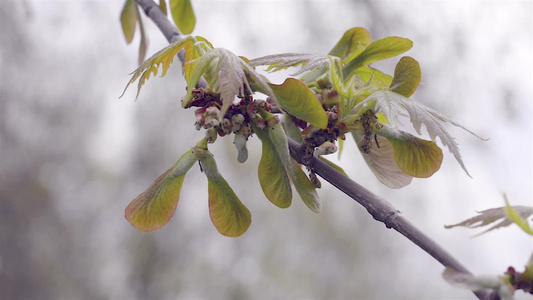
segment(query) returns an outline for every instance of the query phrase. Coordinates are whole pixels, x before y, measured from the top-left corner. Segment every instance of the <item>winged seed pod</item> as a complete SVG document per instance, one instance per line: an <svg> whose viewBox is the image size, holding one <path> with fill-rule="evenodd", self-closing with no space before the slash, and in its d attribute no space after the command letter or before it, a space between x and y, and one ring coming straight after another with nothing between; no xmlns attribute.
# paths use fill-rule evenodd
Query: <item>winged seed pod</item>
<svg viewBox="0 0 533 300"><path fill-rule="evenodd" d="M207 150L195 147L194 152L196 156L200 161L202 169L208 180L209 213L213 224L219 232L223 235L231 237L236 237L242 235L249 227L251 223L251 213L239 199L226 181L219 172L213 155Z"/></svg>
<svg viewBox="0 0 533 300"><path fill-rule="evenodd" d="M125 211L125 217L136 229L146 232L154 231L164 226L171 219L175 212L180 195L181 188L186 174L197 160L196 156L191 149L179 158L177 162L173 166L160 176L142 193L129 204Z"/></svg>

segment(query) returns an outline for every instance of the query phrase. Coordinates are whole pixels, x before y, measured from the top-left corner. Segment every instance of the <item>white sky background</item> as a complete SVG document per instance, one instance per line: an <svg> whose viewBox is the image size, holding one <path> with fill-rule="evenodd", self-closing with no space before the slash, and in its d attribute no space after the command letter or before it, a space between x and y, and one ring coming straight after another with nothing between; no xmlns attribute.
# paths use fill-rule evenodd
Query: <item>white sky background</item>
<svg viewBox="0 0 533 300"><path fill-rule="evenodd" d="M471 239L477 231L462 229L444 230L443 225L458 222L474 215L478 211L503 205L502 193L506 193L512 205L531 205L533 197L533 123L533 75L533 14L531 1L373 1L374 20L357 9L358 4L345 1L192 1L198 18L195 34L205 37L216 46L226 48L249 58L283 52L309 52L326 53L348 28L359 26L369 29L375 39L395 35L413 39L414 48L406 53L419 61L422 69L422 85L414 96L416 100L451 116L456 121L489 140L484 142L451 125L447 127L459 143L464 162L473 178L466 176L447 149L441 170L429 179L415 179L411 185L401 190L392 190L382 186L366 167L353 142L348 140L340 163L354 180L388 200L416 225L447 249L475 273L500 273L510 265L521 268L533 250L533 241L514 226ZM179 90L170 86L167 95L175 95L173 99L148 97L165 79L149 79L137 102L133 102L134 86L121 101L116 101L137 61L138 35L130 46L126 46L117 23L122 1L36 1L29 1L35 20L31 25L33 37L47 55L56 55L51 61L74 55L93 56L102 78L90 84L106 89L107 99L97 99L102 105L102 121L95 125L95 135L87 138L87 151L95 164L118 176L125 176L132 158L127 149L136 145L140 137L132 129L138 120L134 113L181 98ZM324 212L319 215L303 215L334 229L374 230L386 240L396 235L384 230L382 224L361 223L353 218L367 218L354 202L325 183L320 193L324 203ZM436 296L424 288L425 280L439 281L441 270L412 245L396 237L385 255L394 256L395 250L406 256L398 257L393 278L411 273L418 277L391 283L391 288L419 289L422 296ZM124 247L113 234L137 235L122 218L124 206L143 189L136 186L107 216L117 219L99 225L104 231L109 255L121 253ZM192 219L189 228L170 222L171 233L182 230L193 233L197 224L210 222L194 204L179 203L177 216ZM122 263L116 261L103 271L101 289L109 288L117 296L129 295L105 282L105 278L116 278L116 284L126 286ZM262 278L253 253L249 253L236 269L247 270L251 284ZM145 19L150 41L148 56L167 44L160 33ZM208 244L212 250L213 261L217 261L217 252L234 247L235 240L214 236ZM438 291L455 298L470 297L467 292L457 291L442 282L432 282ZM240 238L243 244L260 241L271 232L255 229ZM213 150L217 157L234 157L233 150L221 141ZM270 226L272 214L255 219L251 229ZM176 158L195 144L174 141ZM388 266L362 265L358 272L386 271ZM253 177L227 173L228 181L235 184ZM58 205L68 213L74 213L79 206L65 201ZM398 57L377 65L392 73ZM281 216L281 224L304 206L296 205ZM301 249L286 245L287 257L298 256ZM377 290L374 298L391 297L387 292ZM412 291L399 290L397 295L420 295ZM167 232L154 237L164 244ZM222 264L213 266L222 270L233 267ZM302 292L294 292L299 297L311 296ZM180 117L188 115L177 107ZM179 79L179 71L171 74ZM169 244L169 250L178 245Z"/></svg>

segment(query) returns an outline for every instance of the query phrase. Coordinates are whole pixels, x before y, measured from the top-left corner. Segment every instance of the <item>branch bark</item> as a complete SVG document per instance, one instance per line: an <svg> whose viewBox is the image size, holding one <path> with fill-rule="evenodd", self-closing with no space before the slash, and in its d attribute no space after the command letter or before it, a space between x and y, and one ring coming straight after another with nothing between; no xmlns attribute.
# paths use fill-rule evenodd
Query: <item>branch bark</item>
<svg viewBox="0 0 533 300"><path fill-rule="evenodd" d="M403 217L399 213L390 203L376 195L325 163L318 159L313 158L314 169L317 174L363 206L372 215L374 219L384 223L387 228L392 228L410 240L438 261L445 267L449 267L467 274L472 273L447 251ZM136 0L147 16L155 23L166 38L171 43L180 40L182 37L177 27L170 22L167 17L152 0ZM301 145L289 138L289 146L291 155L296 161L300 162L304 155ZM486 300L495 300L499 299L497 293L486 290L473 292L479 299ZM178 55L183 65L184 60L184 53L180 52ZM208 87L204 80L196 86Z"/></svg>

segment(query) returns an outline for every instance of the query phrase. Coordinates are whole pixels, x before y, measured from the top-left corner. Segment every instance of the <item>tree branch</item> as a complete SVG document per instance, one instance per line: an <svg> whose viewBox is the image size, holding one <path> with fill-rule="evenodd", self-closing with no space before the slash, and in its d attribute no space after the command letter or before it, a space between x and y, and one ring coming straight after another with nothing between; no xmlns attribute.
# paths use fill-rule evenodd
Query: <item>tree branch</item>
<svg viewBox="0 0 533 300"><path fill-rule="evenodd" d="M443 266L452 268L460 272L471 274L471 272L443 248L436 243L399 214L399 211L393 207L390 203L376 195L331 167L317 158L313 158L313 164L314 170L317 174L363 206L377 220L384 223L387 228L392 228L410 240L442 264ZM170 43L178 41L182 38L181 34L177 28L169 21L167 17L152 0L136 0L145 13L158 27ZM304 156L301 145L289 138L289 146L291 155L296 161L300 162ZM484 290L473 293L480 299L487 300L494 300L499 299L497 293ZM181 50L178 55L183 65L184 60L184 54ZM196 86L208 87L204 81Z"/></svg>

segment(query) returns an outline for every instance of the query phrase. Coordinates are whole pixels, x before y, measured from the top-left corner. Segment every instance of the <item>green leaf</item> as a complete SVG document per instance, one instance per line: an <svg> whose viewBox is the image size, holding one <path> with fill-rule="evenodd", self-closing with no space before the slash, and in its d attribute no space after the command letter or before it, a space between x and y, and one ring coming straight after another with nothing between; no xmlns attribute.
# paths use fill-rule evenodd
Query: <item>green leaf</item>
<svg viewBox="0 0 533 300"><path fill-rule="evenodd" d="M191 33L194 29L196 20L190 0L170 0L171 13L175 23L182 33L186 35Z"/></svg>
<svg viewBox="0 0 533 300"><path fill-rule="evenodd" d="M411 40L404 38L392 36L394 37L388 37L375 41L370 44L356 57L347 64L344 69L343 72L344 77L346 78L354 71L360 67L365 66L376 61L382 60L396 56L411 49L413 44Z"/></svg>
<svg viewBox="0 0 533 300"><path fill-rule="evenodd" d="M433 142L424 140L402 131L391 127L385 124L382 124L382 128L376 131L376 133L388 139L393 148L394 156L399 168L403 170L407 174L414 177L423 178L428 178L440 168L443 158L442 150Z"/></svg>
<svg viewBox="0 0 533 300"><path fill-rule="evenodd" d="M148 232L154 231L165 225L175 213L184 179L187 172L197 160L196 156L190 150L180 157L173 167L169 169L155 180L149 187L129 204L125 211L125 218L136 228L141 231Z"/></svg>
<svg viewBox="0 0 533 300"><path fill-rule="evenodd" d="M359 27L355 27L345 32L343 36L332 49L328 54L342 58L340 59L345 59L351 54L360 52L371 43L371 38L369 33L366 29Z"/></svg>
<svg viewBox="0 0 533 300"><path fill-rule="evenodd" d="M124 35L128 44L132 42L134 35L136 27L137 19L137 14L136 10L137 4L134 0L126 0L123 8L121 12L120 19L121 24Z"/></svg>
<svg viewBox="0 0 533 300"><path fill-rule="evenodd" d="M254 67L261 65L268 65L267 71L277 71L285 69L291 67L296 67L300 65L304 66L303 70L299 71L297 74L303 73L303 72L318 68L328 63L328 57L324 55L312 54L290 53L285 53L281 54L270 55L253 59L250 61L250 65Z"/></svg>
<svg viewBox="0 0 533 300"><path fill-rule="evenodd" d="M159 0L159 6L162 12L166 15L167 15L168 11L167 10L166 0Z"/></svg>
<svg viewBox="0 0 533 300"><path fill-rule="evenodd" d="M421 70L418 62L414 59L410 57L406 56L401 58L395 69L393 81L390 85L392 91L405 97L410 97L416 90L421 80Z"/></svg>
<svg viewBox="0 0 533 300"><path fill-rule="evenodd" d="M506 205L504 209L505 214L511 221L515 223L523 230L527 233L531 235L533 235L533 230L530 226L526 218L523 218L519 212L511 206L510 205L507 199L506 195L504 195Z"/></svg>
<svg viewBox="0 0 533 300"><path fill-rule="evenodd" d="M258 128L257 127L257 135L262 139L262 154L258 169L258 176L261 187L267 199L280 208L286 208L291 205L292 197L292 192L288 175L287 175L285 167L270 139L266 136L269 134Z"/></svg>
<svg viewBox="0 0 533 300"><path fill-rule="evenodd" d="M271 87L280 105L291 114L309 123L315 127L324 129L327 128L328 122L328 117L321 104L314 92L307 87L302 81L292 78L287 78L282 85L269 84Z"/></svg>
<svg viewBox="0 0 533 300"><path fill-rule="evenodd" d="M161 77L165 76L168 69L174 58L180 50L187 46L192 47L194 42L194 38L188 37L177 42L173 43L154 54L153 56L148 59L138 68L132 73L132 77L126 86L121 96L122 97L130 84L134 82L139 78L139 80L136 98L137 98L139 94L141 89L145 82L152 74L157 75L160 66L162 66L162 72Z"/></svg>
<svg viewBox="0 0 533 300"><path fill-rule="evenodd" d="M371 85L374 84L378 87L389 87L391 84L393 79L391 76L384 73L376 69L367 66L363 66L355 70L354 74L358 75L362 80L364 82Z"/></svg>
<svg viewBox="0 0 533 300"><path fill-rule="evenodd" d="M431 139L436 142L436 137L439 137L443 145L446 146L455 157L465 172L470 176L462 160L457 142L448 132L441 123L448 122L453 125L462 128L478 138L483 139L461 125L455 122L447 116L424 105L391 91L378 91L369 96L358 104L355 109L371 106L373 111L377 114L382 113L391 126L395 127L399 124L399 120L398 116L402 115L405 111L409 112L410 120L418 134L421 134L422 123L424 124Z"/></svg>
<svg viewBox="0 0 533 300"><path fill-rule="evenodd" d="M216 228L223 236L236 237L245 233L251 224L251 213L239 199L226 181L219 172L215 160L210 152L199 148L195 148L195 153L200 161L204 173L208 179L209 211L212 222Z"/></svg>

